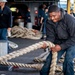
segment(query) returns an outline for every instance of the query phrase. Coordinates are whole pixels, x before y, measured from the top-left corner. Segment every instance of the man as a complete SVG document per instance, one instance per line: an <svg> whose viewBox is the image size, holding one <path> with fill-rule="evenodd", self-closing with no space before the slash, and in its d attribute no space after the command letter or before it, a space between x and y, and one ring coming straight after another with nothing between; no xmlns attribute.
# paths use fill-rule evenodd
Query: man
<svg viewBox="0 0 75 75"><path fill-rule="evenodd" d="M26 18L26 23L30 23L31 21L30 9L30 8L27 9Z"/></svg>
<svg viewBox="0 0 75 75"><path fill-rule="evenodd" d="M44 23L43 22L45 16L45 12L46 4L43 4L39 6L38 12L39 24L40 30L42 26L40 26Z"/></svg>
<svg viewBox="0 0 75 75"><path fill-rule="evenodd" d="M71 15L67 14L64 10L60 8L56 5L53 5L49 7L49 11L48 11L50 19L50 20L47 21L46 30L47 40L53 42L55 45L55 47L51 47L51 49L50 47L51 51L48 57L47 58L45 63L43 67L40 72L40 75L47 75L49 74L50 64L51 66L52 55L52 51L55 52L59 53L58 54L57 59L59 60L63 53L66 52L64 61L63 66L63 71L64 75L74 75L74 68L73 70L74 66L73 63L73 59L75 55L75 20ZM44 43L42 48L46 48L46 44Z"/></svg>
<svg viewBox="0 0 75 75"><path fill-rule="evenodd" d="M12 19L12 15L10 10L9 7L8 7L5 5L7 1L5 0L0 0L0 40L7 40L7 32L10 32L12 24L11 25L12 21L11 23Z"/></svg>
<svg viewBox="0 0 75 75"><path fill-rule="evenodd" d="M12 14L9 8L10 7L8 7L5 5L7 1L5 0L0 0L0 40L4 40L7 41L8 40L7 37L7 33L11 31L12 21ZM8 69L9 68L4 66L4 68L2 64L2 68L0 64L0 70L4 69Z"/></svg>
<svg viewBox="0 0 75 75"><path fill-rule="evenodd" d="M46 22L48 18L48 7L46 7L45 10L45 15L43 25L43 37L45 41L46 38Z"/></svg>

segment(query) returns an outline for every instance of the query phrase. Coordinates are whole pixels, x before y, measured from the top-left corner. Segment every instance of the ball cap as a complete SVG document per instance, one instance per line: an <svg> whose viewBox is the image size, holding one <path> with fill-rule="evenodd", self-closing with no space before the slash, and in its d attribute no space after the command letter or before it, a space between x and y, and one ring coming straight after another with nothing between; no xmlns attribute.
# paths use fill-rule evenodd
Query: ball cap
<svg viewBox="0 0 75 75"><path fill-rule="evenodd" d="M0 2L7 2L7 0L0 0Z"/></svg>

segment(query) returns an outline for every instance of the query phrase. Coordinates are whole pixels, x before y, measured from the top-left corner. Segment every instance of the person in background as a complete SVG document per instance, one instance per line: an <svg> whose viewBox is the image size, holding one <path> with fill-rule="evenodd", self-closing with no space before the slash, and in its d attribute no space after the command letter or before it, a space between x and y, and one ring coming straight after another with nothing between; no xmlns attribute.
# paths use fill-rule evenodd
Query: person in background
<svg viewBox="0 0 75 75"><path fill-rule="evenodd" d="M42 26L43 28L42 24L43 26L43 21L45 16L45 12L46 4L43 4L39 6L38 13L38 20L39 18L38 22L39 30L41 29Z"/></svg>
<svg viewBox="0 0 75 75"><path fill-rule="evenodd" d="M11 31L12 23L12 13L9 7L7 6L6 5L7 0L0 0L0 40L7 40L7 32L10 32Z"/></svg>
<svg viewBox="0 0 75 75"><path fill-rule="evenodd" d="M45 15L43 23L43 29L42 30L43 34L42 38L45 39L46 39L46 22L48 18L48 7L46 7L44 13L45 11Z"/></svg>
<svg viewBox="0 0 75 75"><path fill-rule="evenodd" d="M74 18L75 16L75 12L74 14L73 9L70 10L70 16L71 14Z"/></svg>
<svg viewBox="0 0 75 75"><path fill-rule="evenodd" d="M63 71L64 75L74 75L74 66L73 59L75 56L75 18L70 15L67 13L61 8L60 8L56 5L51 5L49 8L48 14L49 12L49 18L51 18L47 21L46 26L46 33L47 37L46 40L53 42L55 45L55 47L51 47L50 49L50 53L47 58L45 62L43 67L42 68L40 72L40 75L48 75L49 73L51 63L52 57L52 52L57 52L58 54L57 59L57 63L58 61L64 53L65 51L66 53L64 58L63 67ZM42 48L46 48L47 46L45 42L42 47Z"/></svg>
<svg viewBox="0 0 75 75"><path fill-rule="evenodd" d="M15 16L13 18L13 26L18 25L19 25L19 21L21 18L22 20L22 16L21 13L17 7L15 11ZM18 20L18 19L19 19L19 20Z"/></svg>
<svg viewBox="0 0 75 75"><path fill-rule="evenodd" d="M26 23L32 22L31 21L31 17L30 12L30 8L27 9L26 18Z"/></svg>
<svg viewBox="0 0 75 75"><path fill-rule="evenodd" d="M44 4L43 3L42 8L40 16L41 15L40 23L42 24L45 17L45 11L46 5Z"/></svg>
<svg viewBox="0 0 75 75"><path fill-rule="evenodd" d="M7 39L8 33L10 33L12 25L12 12L11 12L9 7L7 6L6 5L7 0L0 0L0 40L3 40L8 41L8 37ZM0 64L0 69L6 69L8 68L2 65L2 68ZM7 47L8 49L10 48L8 47Z"/></svg>

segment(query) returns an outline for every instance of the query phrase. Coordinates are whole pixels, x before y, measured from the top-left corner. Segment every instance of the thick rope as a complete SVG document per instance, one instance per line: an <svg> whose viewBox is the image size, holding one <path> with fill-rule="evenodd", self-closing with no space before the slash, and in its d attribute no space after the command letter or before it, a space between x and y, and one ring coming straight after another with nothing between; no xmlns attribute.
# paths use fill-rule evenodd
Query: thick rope
<svg viewBox="0 0 75 75"><path fill-rule="evenodd" d="M44 64L27 64L19 63L9 62L5 61L7 62L3 61L1 61L0 64L8 65L13 66L22 67L29 68L33 68L38 70L42 70L41 69L43 65Z"/></svg>
<svg viewBox="0 0 75 75"><path fill-rule="evenodd" d="M29 68L33 68L38 70L42 70L40 69L42 68L44 64L25 64L21 63L9 62L1 61L0 65L1 64L13 66L22 67ZM56 70L58 71L62 71L62 66L56 65Z"/></svg>
<svg viewBox="0 0 75 75"><path fill-rule="evenodd" d="M57 52L52 52L52 61L51 61L50 71L49 71L49 75L55 75L55 70L56 70L56 62L57 62ZM50 43L49 43L49 47L50 47ZM48 41L49 42L49 41Z"/></svg>
<svg viewBox="0 0 75 75"><path fill-rule="evenodd" d="M0 57L0 61L7 60L9 60L13 58L19 57L19 56L27 53L35 50L41 48L44 42L40 42L38 43L34 44L36 45L32 45L28 47L21 49L17 51L15 51L6 55L7 56L2 56Z"/></svg>
<svg viewBox="0 0 75 75"><path fill-rule="evenodd" d="M57 52L52 52L53 56L52 54L52 62L51 63L49 75L55 75L56 66L57 58Z"/></svg>
<svg viewBox="0 0 75 75"><path fill-rule="evenodd" d="M19 56L27 53L31 51L33 51L42 47L44 42L45 43L47 44L47 46L51 47L56 46L54 44L48 41L44 41L42 42L40 42L30 46L23 49L17 50L19 51L15 51L11 53L10 53L5 56L0 57L0 64L2 61L6 61L9 60L13 58L15 58ZM57 52L53 52L55 53L52 52L53 55L52 58L52 62L51 63L49 75L54 75L55 73L56 66L57 56Z"/></svg>
<svg viewBox="0 0 75 75"><path fill-rule="evenodd" d="M14 26L11 31L11 37L10 35L11 38L15 37L19 38L17 37L23 38L32 39L36 39L36 40L41 38L42 37L42 33L40 31L32 29L29 29L25 27L24 28L19 26Z"/></svg>

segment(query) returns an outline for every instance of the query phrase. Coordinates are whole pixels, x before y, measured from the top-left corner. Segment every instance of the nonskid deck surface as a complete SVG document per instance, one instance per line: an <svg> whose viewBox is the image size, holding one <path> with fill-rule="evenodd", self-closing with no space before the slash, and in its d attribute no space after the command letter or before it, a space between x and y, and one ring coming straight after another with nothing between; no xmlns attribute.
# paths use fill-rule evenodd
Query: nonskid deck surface
<svg viewBox="0 0 75 75"><path fill-rule="evenodd" d="M31 68L25 68L21 67L23 68L19 67L21 68L14 68L14 69L9 71L5 70L1 70L0 73L0 75L39 75L39 71L35 69ZM39 55L44 52L43 49L38 49L40 50L33 51L29 53L23 55L13 59L9 60L10 62L14 62L28 64L26 63L32 64L36 62L33 61L34 57L35 57ZM44 41L42 40L32 40L28 39L16 38L9 38L8 40L17 44L19 46L16 48L10 48L9 53L15 51L19 50L19 49L27 47L33 44L37 43L41 41Z"/></svg>

